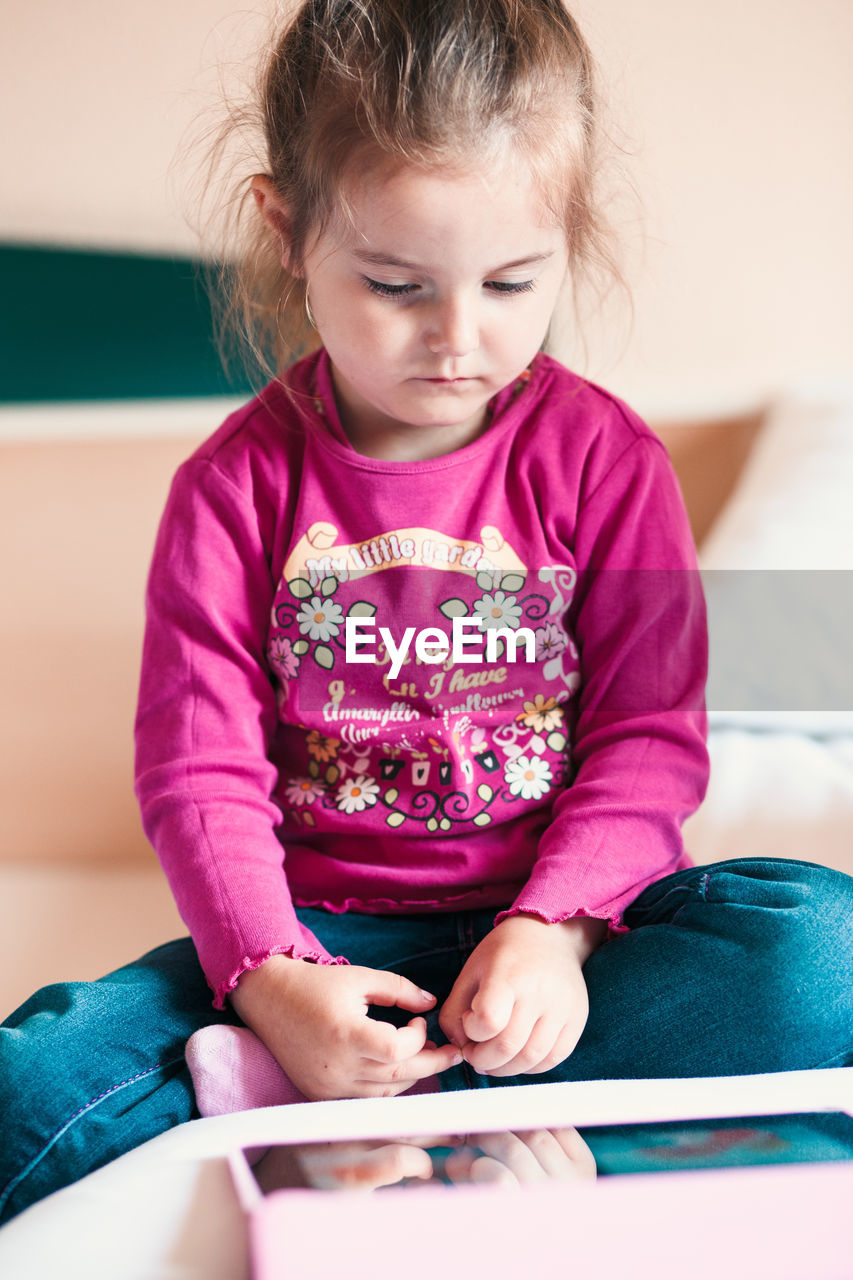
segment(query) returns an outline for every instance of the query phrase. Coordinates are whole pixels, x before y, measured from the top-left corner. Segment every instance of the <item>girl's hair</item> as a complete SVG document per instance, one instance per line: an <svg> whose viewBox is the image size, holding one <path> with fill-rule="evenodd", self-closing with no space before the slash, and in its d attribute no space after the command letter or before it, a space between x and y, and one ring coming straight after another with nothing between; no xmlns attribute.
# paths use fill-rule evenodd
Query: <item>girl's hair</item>
<svg viewBox="0 0 853 1280"><path fill-rule="evenodd" d="M575 22L559 0L306 0L272 43L258 75L255 111L232 117L215 135L208 179L228 155L233 131L258 122L263 132L263 166L291 214L290 260L297 271L310 239L346 211L346 182L371 167L391 162L462 170L498 157L507 144L530 165L549 208L566 231L573 287L600 276L621 279L595 195L600 142L591 54ZM304 283L281 264L281 246L256 211L248 173L228 205L226 243L238 247L212 264L212 285L221 354L227 365L234 344L246 346L264 377L280 375L292 360L319 343L306 315Z"/></svg>

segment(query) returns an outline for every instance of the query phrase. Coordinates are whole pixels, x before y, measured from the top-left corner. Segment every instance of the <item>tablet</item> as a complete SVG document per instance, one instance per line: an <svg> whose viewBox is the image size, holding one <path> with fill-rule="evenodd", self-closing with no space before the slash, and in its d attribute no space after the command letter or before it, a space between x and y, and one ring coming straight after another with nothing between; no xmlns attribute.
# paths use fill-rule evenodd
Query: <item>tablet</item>
<svg viewBox="0 0 853 1280"><path fill-rule="evenodd" d="M340 1280L341 1276L387 1280L435 1280L436 1274L484 1274L495 1280L554 1274L592 1275L616 1267L660 1280L742 1280L839 1280L850 1272L850 1207L853 1201L853 1108L848 1107L852 1076L844 1071L706 1081L592 1082L582 1087L539 1085L353 1103L308 1104L255 1115L244 1136L271 1146L233 1152L231 1164L239 1201L246 1213L254 1280Z"/></svg>
<svg viewBox="0 0 853 1280"><path fill-rule="evenodd" d="M528 1185L549 1181L575 1181L630 1174L679 1172L749 1166L853 1160L853 1117L843 1112L807 1112L767 1115L571 1127L486 1131L464 1134L431 1134L357 1140L280 1143L250 1158L254 1178L261 1193L300 1188L327 1191L381 1191L393 1188L421 1189L430 1185L457 1187L472 1183Z"/></svg>

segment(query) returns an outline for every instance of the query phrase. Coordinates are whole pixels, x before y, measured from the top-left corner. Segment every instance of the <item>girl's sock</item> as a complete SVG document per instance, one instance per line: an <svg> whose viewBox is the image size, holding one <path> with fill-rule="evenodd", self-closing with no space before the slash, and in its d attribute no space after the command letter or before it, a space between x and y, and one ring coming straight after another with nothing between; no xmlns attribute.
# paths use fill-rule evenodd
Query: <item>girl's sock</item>
<svg viewBox="0 0 853 1280"><path fill-rule="evenodd" d="M249 1028L224 1025L211 1025L198 1030L187 1042L185 1056L192 1077L198 1109L203 1117L227 1114L239 1111L308 1101L290 1080L261 1040ZM439 1088L437 1076L415 1083L406 1094L437 1092Z"/></svg>
<svg viewBox="0 0 853 1280"><path fill-rule="evenodd" d="M186 1044L185 1055L192 1079L199 1113L205 1117L264 1107L308 1101L292 1083L260 1039L248 1028L223 1025L210 1025L194 1033Z"/></svg>

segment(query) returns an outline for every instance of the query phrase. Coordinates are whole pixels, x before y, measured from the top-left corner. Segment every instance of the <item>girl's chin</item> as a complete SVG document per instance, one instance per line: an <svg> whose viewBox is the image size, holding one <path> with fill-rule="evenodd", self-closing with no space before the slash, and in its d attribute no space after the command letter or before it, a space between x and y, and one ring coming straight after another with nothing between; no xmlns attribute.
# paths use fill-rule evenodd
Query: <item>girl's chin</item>
<svg viewBox="0 0 853 1280"><path fill-rule="evenodd" d="M460 426L473 421L485 413L488 400L493 393L485 394L482 386L471 380L467 387L442 385L436 389L426 384L416 384L417 390L414 396L409 396L399 405L401 421L411 421L412 425L439 426Z"/></svg>
<svg viewBox="0 0 853 1280"><path fill-rule="evenodd" d="M483 408L473 413L468 413L463 417L446 414L428 415L420 415L412 421L400 419L400 429L414 432L423 431L456 433L461 434L467 432L476 433L484 424L487 411Z"/></svg>

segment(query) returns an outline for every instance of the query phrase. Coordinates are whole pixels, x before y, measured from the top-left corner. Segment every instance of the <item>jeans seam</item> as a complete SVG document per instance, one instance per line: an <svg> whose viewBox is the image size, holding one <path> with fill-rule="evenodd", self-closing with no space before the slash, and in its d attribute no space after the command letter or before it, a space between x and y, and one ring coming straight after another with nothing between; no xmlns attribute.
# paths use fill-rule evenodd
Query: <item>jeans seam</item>
<svg viewBox="0 0 853 1280"><path fill-rule="evenodd" d="M150 1076L158 1071L166 1069L183 1061L183 1054L158 1064L114 1085L97 1095L72 1114L47 1140L21 1172L14 1176L0 1192L0 1213L10 1197L34 1170L50 1149L70 1128L75 1122L109 1097L126 1087Z"/></svg>
<svg viewBox="0 0 853 1280"><path fill-rule="evenodd" d="M708 901L707 893L710 882L710 873L705 873L694 887L692 896L686 899L676 911L672 918L670 923L676 923L685 910L697 899L706 905Z"/></svg>
<svg viewBox="0 0 853 1280"><path fill-rule="evenodd" d="M674 895L679 895L684 899L667 922L673 925L685 909L698 897L700 901L707 902L707 892L710 881L710 873L703 873L697 882L688 881L683 884L674 886L667 891L652 907L638 909L647 917L631 924L630 928L642 928L647 922L648 917L653 917L653 923L657 923L664 905ZM628 915L632 911L629 906Z"/></svg>
<svg viewBox="0 0 853 1280"><path fill-rule="evenodd" d="M845 1062L841 1064L842 1069L846 1069L853 1060L853 1047L847 1051L843 1050L818 1064L812 1069L816 1070L829 1069L833 1069L833 1064L838 1064L838 1060L842 1058L850 1059L850 1062Z"/></svg>

